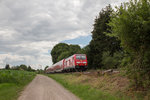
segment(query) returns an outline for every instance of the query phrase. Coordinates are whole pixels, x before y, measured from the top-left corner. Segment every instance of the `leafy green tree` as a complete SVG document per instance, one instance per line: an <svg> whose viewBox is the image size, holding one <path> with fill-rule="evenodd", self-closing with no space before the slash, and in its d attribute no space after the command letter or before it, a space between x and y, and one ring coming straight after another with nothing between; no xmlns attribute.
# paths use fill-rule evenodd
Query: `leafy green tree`
<svg viewBox="0 0 150 100"><path fill-rule="evenodd" d="M27 69L27 71L32 71L32 70L31 66L28 66Z"/></svg>
<svg viewBox="0 0 150 100"><path fill-rule="evenodd" d="M28 69L26 65L22 64L19 66L19 69L26 70Z"/></svg>
<svg viewBox="0 0 150 100"><path fill-rule="evenodd" d="M35 71L39 74L44 74L44 70L40 69L38 69Z"/></svg>
<svg viewBox="0 0 150 100"><path fill-rule="evenodd" d="M103 58L102 63L103 64L105 69L111 69L109 68L114 69L120 67L122 60L124 56L123 52L115 52L113 56L110 56L110 52L109 51L103 52L102 60Z"/></svg>
<svg viewBox="0 0 150 100"><path fill-rule="evenodd" d="M69 49L70 47L69 51L71 52L71 56L72 55L76 53L80 53L81 49L79 45L71 45L73 44L69 45Z"/></svg>
<svg viewBox="0 0 150 100"><path fill-rule="evenodd" d="M58 62L57 58L58 60L58 58L61 54L62 53L69 50L69 45L65 43L60 43L56 45L55 45L52 50L51 53L53 63L54 63Z"/></svg>
<svg viewBox="0 0 150 100"><path fill-rule="evenodd" d="M66 51L62 53L61 54L58 58L58 62L59 61L72 55L73 54L69 51Z"/></svg>
<svg viewBox="0 0 150 100"><path fill-rule="evenodd" d="M10 69L10 68L9 64L6 64L5 69Z"/></svg>
<svg viewBox="0 0 150 100"><path fill-rule="evenodd" d="M134 79L136 85L134 86L141 87L145 87L150 86L150 74L149 76L150 68L150 45L149 47L150 43L150 0L133 0L128 3L125 3L118 7L117 11L113 12L111 21L110 21L109 25L111 28L112 29L111 34L108 35L114 36L121 40L121 44L125 50L126 50L132 55L133 59L133 60L131 63L129 69L130 67L130 77ZM149 80L148 82L145 80Z"/></svg>
<svg viewBox="0 0 150 100"><path fill-rule="evenodd" d="M61 60L70 56L74 54L82 52L81 51L81 49L79 45L71 45L73 44L69 45L65 43L60 43L56 45L55 45L52 50L51 53L53 63L55 63Z"/></svg>
<svg viewBox="0 0 150 100"><path fill-rule="evenodd" d="M110 55L113 56L113 55L116 51L120 50L120 41L118 40L114 37L107 36L105 33L108 32L110 32L110 26L107 25L110 20L111 12L112 14L112 9L110 5L109 6L105 6L107 7L101 10L103 11L100 12L98 17L96 17L94 25L94 28L92 32L92 39L89 45L89 57L92 57L88 59L91 61L89 61L89 65L94 68L96 69L97 68L102 68L103 64L102 63L102 56L104 51L110 51Z"/></svg>
<svg viewBox="0 0 150 100"><path fill-rule="evenodd" d="M71 45L73 44L69 45L69 50L62 53L60 55L57 60L58 61L59 61L70 56L74 54L81 53L81 49L79 45Z"/></svg>
<svg viewBox="0 0 150 100"><path fill-rule="evenodd" d="M18 66L12 66L12 68L10 69L15 70L19 70L19 67L21 66L16 65Z"/></svg>
<svg viewBox="0 0 150 100"><path fill-rule="evenodd" d="M49 66L46 66L44 69L45 72L46 70Z"/></svg>

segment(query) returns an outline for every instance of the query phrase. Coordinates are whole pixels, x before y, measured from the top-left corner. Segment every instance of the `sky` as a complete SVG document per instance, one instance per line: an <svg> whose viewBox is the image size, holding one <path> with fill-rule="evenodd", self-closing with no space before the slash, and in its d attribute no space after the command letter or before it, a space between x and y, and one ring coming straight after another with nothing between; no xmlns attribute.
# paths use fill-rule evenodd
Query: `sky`
<svg viewBox="0 0 150 100"><path fill-rule="evenodd" d="M23 64L29 65L35 69L44 69L45 65L51 66L52 62L50 52L55 45L61 42L71 44L77 44L83 47L90 43L91 37L91 32L93 28L94 20L102 8L106 7L110 3L113 7L127 0L0 0L0 68L4 68L7 63L11 66Z"/></svg>

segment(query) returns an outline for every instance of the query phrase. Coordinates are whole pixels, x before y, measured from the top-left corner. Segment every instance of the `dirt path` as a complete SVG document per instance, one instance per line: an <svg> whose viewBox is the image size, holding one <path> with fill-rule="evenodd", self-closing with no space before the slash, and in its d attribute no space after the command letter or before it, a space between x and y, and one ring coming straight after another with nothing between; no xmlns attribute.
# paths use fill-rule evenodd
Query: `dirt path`
<svg viewBox="0 0 150 100"><path fill-rule="evenodd" d="M33 81L28 85L22 93L20 97L19 96L18 100L79 100L79 98L78 98L67 90L65 89L59 84L55 81L48 77L43 75L37 75Z"/></svg>

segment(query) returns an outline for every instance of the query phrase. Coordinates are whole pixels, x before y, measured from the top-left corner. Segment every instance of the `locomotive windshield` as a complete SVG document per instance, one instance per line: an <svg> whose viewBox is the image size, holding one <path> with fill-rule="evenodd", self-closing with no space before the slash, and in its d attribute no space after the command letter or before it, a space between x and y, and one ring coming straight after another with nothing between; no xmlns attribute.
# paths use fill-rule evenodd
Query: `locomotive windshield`
<svg viewBox="0 0 150 100"><path fill-rule="evenodd" d="M87 59L86 58L86 56L84 55L78 55L77 54L76 59L83 60Z"/></svg>

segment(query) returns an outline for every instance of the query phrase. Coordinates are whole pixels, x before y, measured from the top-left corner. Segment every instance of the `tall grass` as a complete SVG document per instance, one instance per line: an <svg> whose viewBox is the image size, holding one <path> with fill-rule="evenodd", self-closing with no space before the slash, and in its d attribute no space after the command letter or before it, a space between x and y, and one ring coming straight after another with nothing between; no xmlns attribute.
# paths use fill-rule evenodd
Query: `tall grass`
<svg viewBox="0 0 150 100"><path fill-rule="evenodd" d="M65 79L65 75L63 74L50 74L52 75L47 75L52 78L61 84L66 88L76 95L77 96L82 100L127 100L123 98L122 97L120 98L117 97L102 91L91 87L92 86L80 84L71 83Z"/></svg>
<svg viewBox="0 0 150 100"><path fill-rule="evenodd" d="M28 84L34 77L36 74L32 72L23 71L9 70L0 70L0 100L16 100L18 96L20 91L22 90L24 86Z"/></svg>
<svg viewBox="0 0 150 100"><path fill-rule="evenodd" d="M33 78L34 75L35 77L35 73L31 72L24 71L10 70L0 70L0 83L14 83L19 85L24 84L29 81Z"/></svg>

